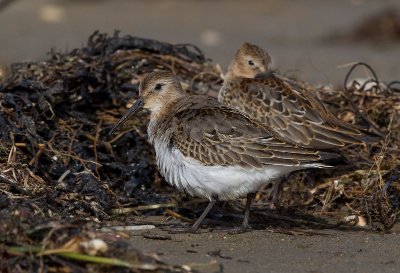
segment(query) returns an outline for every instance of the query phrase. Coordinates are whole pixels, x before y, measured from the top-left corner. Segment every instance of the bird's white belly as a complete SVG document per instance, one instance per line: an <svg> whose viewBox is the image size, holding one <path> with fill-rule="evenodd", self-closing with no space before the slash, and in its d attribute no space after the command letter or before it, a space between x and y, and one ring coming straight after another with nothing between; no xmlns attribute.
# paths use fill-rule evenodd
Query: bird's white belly
<svg viewBox="0 0 400 273"><path fill-rule="evenodd" d="M166 145L156 144L157 163L161 173L167 181L169 183L179 189L187 192L192 195L203 197L210 199L213 194L217 194L220 200L229 200L244 196L248 193L256 191L261 185L269 183L272 180L299 168L300 167L267 165L262 169L244 169L243 167L235 166L223 167L225 166L206 166L191 158L186 158L177 148L168 149Z"/></svg>

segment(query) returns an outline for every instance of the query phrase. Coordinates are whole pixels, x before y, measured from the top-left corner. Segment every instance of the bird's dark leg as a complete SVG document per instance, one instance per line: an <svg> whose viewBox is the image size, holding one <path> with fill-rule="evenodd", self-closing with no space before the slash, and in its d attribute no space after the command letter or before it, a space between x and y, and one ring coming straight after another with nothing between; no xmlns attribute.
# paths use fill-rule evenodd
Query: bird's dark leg
<svg viewBox="0 0 400 273"><path fill-rule="evenodd" d="M283 182L288 179L288 175L286 175L278 179L273 183L272 190L272 198L270 206L269 204L270 209L276 209L278 204L278 196L282 186Z"/></svg>
<svg viewBox="0 0 400 273"><path fill-rule="evenodd" d="M201 215L196 221L191 228L190 231L194 233L196 232L207 215L212 208L218 200L218 196L216 195L212 195L209 203L206 208Z"/></svg>
<svg viewBox="0 0 400 273"><path fill-rule="evenodd" d="M243 222L242 225L242 230L245 231L252 228L249 225L249 217L252 200L253 200L256 194L254 193L249 193L247 196L246 205Z"/></svg>
<svg viewBox="0 0 400 273"><path fill-rule="evenodd" d="M254 199L255 195L255 193L250 193L248 194L247 195L246 205L245 209L243 222L241 227L240 228L236 228L232 230L229 231L229 234L240 234L245 232L251 229L250 225L249 224L249 217L252 200Z"/></svg>

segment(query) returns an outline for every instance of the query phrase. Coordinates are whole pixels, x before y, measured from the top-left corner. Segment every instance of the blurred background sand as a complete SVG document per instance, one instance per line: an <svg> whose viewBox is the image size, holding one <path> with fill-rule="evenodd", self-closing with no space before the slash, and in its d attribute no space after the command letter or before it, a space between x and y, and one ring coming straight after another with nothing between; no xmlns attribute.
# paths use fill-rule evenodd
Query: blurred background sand
<svg viewBox="0 0 400 273"><path fill-rule="evenodd" d="M267 49L273 57L274 65L283 72L290 70L291 74L312 83L328 83L341 84L348 68L337 68L350 62L361 61L369 63L383 80L391 80L398 79L400 74L400 41L350 42L329 38L336 33L347 33L368 17L388 9L400 9L400 0L383 0L379 1L359 0L320 1L316 0L294 1L240 1L218 0L213 1L177 0L15 0L0 10L0 62L5 63L24 61L35 61L44 59L51 48L61 51L67 51L85 44L89 35L96 30L111 34L116 30L120 30L122 35L127 34L174 43L192 43L199 46L209 58L220 64L225 69L236 49L245 41L253 42Z"/></svg>

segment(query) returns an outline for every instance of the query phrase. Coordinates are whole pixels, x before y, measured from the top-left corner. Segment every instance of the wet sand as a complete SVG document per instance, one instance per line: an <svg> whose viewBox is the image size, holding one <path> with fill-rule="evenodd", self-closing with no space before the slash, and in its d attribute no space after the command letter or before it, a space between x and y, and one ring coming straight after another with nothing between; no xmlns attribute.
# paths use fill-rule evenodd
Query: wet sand
<svg viewBox="0 0 400 273"><path fill-rule="evenodd" d="M172 240L157 240L144 238L139 231L133 233L130 239L137 248L150 253L155 253L164 261L177 264L186 264L202 272L229 272L277 272L302 272L313 273L322 272L327 273L332 272L361 272L365 273L374 272L400 272L400 249L397 245L400 241L400 229L397 225L389 234L361 230L343 231L330 229L320 230L305 229L303 234L300 229L292 235L283 234L293 229L279 229L275 227L268 227L262 230L255 230L242 234L231 235L226 232L202 230L202 234L169 234L158 229L150 230L151 234L169 235Z"/></svg>

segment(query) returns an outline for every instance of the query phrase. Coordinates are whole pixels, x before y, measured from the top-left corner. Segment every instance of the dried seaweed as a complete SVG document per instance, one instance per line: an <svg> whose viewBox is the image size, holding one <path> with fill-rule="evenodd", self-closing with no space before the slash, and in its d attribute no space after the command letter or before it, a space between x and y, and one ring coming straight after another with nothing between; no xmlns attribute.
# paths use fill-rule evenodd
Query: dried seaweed
<svg viewBox="0 0 400 273"><path fill-rule="evenodd" d="M143 134L146 121L145 115L130 123L130 130L111 139L106 137L106 133L129 101L137 96L138 77L152 70L166 68L176 72L189 87L192 79L207 72L217 74L215 67L206 62L201 52L194 53L184 46L179 46L127 36L119 37L118 33L109 38L103 34L95 33L89 39L88 46L67 54L53 53L48 61L40 63L16 64L12 66L11 76L2 83L0 122L2 129L0 133L3 155L14 158L18 156L24 157L24 161L9 162L5 165L26 164L15 169L21 172L17 180L34 178L48 182L52 182L57 190L73 190L80 194L91 195L104 211L109 209L117 195L106 193L115 186L125 184L124 192L131 193L141 185L152 185L155 171L150 147ZM32 173L31 177L24 176L23 170L29 169ZM203 83L203 89L211 90L211 86ZM193 90L200 92L193 83ZM60 200L60 196L52 196Z"/></svg>
<svg viewBox="0 0 400 273"><path fill-rule="evenodd" d="M341 216L353 214L367 218L370 224L376 228L387 230L398 222L400 210L399 202L400 198L400 178L399 174L400 168L400 94L394 82L386 83L379 80L374 70L368 65L364 63L356 63L351 68L345 78L343 89L322 88L318 90L318 94L326 104L330 111L334 113L344 121L361 125L382 136L382 141L372 145L354 145L344 148L343 153L347 158L348 162L353 162L354 169L325 179L324 183L316 186L312 191L314 200L319 199L320 206L316 206L319 213L336 211ZM356 67L365 67L370 74L365 78L349 81L350 77ZM341 172L336 169L337 174Z"/></svg>

